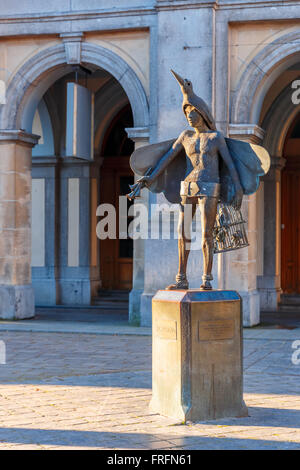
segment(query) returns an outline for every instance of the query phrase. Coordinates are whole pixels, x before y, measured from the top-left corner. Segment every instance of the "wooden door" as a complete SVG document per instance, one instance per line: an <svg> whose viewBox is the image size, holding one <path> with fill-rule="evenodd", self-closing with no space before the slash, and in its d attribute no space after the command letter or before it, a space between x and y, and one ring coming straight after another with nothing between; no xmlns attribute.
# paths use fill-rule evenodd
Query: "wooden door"
<svg viewBox="0 0 300 470"><path fill-rule="evenodd" d="M127 201L127 212L119 214L119 195L125 195L130 191L129 184L133 184L134 180L133 174L129 166L129 158L123 157L106 157L100 171L100 199L101 203L108 203L113 205L116 210L116 239L106 239L100 241L100 263L102 286L105 289L128 290L132 288L133 252L133 240L129 238L125 239L119 239L119 216L126 219L125 223L128 225L130 219L127 214L130 203L131 202Z"/></svg>
<svg viewBox="0 0 300 470"><path fill-rule="evenodd" d="M300 143L299 139L291 139L287 148L287 154L285 154L286 162L286 166L282 172L281 199L281 286L284 293L291 294L300 294L300 212L299 208L300 196Z"/></svg>

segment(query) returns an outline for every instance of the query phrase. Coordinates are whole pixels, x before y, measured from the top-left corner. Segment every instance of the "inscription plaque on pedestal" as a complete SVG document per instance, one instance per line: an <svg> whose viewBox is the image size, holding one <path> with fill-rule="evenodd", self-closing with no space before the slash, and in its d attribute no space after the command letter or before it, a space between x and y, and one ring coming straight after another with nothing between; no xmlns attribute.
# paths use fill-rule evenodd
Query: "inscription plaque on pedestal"
<svg viewBox="0 0 300 470"><path fill-rule="evenodd" d="M243 398L241 299L235 291L215 291L179 290L173 291L161 290L154 296L152 306L153 328L153 393L150 406L151 410L166 416L177 418L181 421L195 421L230 417L247 416L247 410Z"/></svg>

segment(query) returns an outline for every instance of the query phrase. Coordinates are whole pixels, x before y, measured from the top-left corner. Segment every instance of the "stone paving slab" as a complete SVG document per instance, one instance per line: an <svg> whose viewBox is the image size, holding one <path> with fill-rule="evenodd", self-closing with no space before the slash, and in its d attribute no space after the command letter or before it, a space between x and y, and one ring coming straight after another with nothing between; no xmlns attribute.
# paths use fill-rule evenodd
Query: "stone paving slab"
<svg viewBox="0 0 300 470"><path fill-rule="evenodd" d="M31 320L10 321L0 320L0 331L18 331L42 333L46 332L51 333L70 333L89 334L112 335L125 335L146 336L150 336L152 333L151 328L145 327L137 327L126 324L112 322L112 324L93 323L63 322L65 321L57 322L52 322L48 321L31 319Z"/></svg>
<svg viewBox="0 0 300 470"><path fill-rule="evenodd" d="M0 365L0 450L25 449L194 449L300 449L300 365L293 364L291 360L293 340L300 339L300 330L273 330L258 335L247 329L244 341L244 380L245 400L249 410L249 417L218 420L184 425L173 420L150 412L148 407L151 396L151 336L116 334L41 333L26 331L0 331L0 339L6 343L6 364Z"/></svg>
<svg viewBox="0 0 300 470"><path fill-rule="evenodd" d="M66 315L62 313L60 320L56 314L52 321L50 314L45 318L40 316L36 319L30 319L14 321L4 320L0 320L0 333L6 331L12 331L46 333L66 333L83 334L106 335L120 335L151 336L153 330L149 327L143 327L133 326L128 324L126 315L119 316L115 319L115 315L111 313L111 321L108 314L103 315L99 314L90 315L81 313L80 317L80 321L68 319ZM269 339L273 340L290 339L299 339L299 329L279 329L271 327L256 327L254 328L243 328L243 337L246 339Z"/></svg>

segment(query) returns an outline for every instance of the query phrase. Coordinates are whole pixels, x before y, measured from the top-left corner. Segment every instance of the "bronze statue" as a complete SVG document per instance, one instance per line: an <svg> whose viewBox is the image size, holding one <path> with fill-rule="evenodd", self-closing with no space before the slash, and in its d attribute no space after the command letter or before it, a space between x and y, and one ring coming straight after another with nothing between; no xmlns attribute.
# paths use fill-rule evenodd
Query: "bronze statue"
<svg viewBox="0 0 300 470"><path fill-rule="evenodd" d="M229 204L238 211L241 206L243 194L251 194L258 189L259 177L269 171L270 159L266 150L259 146L236 140L224 138L221 132L217 131L214 120L208 107L204 101L194 93L191 81L182 78L172 71L180 86L183 94L182 108L188 122L193 129L183 131L177 139L141 148L133 153L130 161L133 171L139 175L144 175L131 187L132 191L127 197L132 198L138 197L140 189L145 186L154 192L163 192L170 202L177 202L181 205L178 228L178 241L179 267L175 282L165 289L188 289L188 281L186 275L187 264L189 253L190 227L192 219L186 224L185 206L191 203L191 212L193 218L198 204L201 212L203 264L203 274L200 289L207 290L211 289L213 255L214 251L214 229L216 221L218 202Z"/></svg>

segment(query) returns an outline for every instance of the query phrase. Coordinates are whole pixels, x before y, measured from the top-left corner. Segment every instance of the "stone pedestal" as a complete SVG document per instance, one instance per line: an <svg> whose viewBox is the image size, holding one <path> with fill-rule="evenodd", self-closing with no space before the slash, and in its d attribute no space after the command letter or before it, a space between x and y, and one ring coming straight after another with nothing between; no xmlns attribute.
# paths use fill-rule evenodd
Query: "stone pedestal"
<svg viewBox="0 0 300 470"><path fill-rule="evenodd" d="M171 291L159 290L152 301L153 331L153 393L150 407L152 411L186 422L231 417L247 416L247 409L243 400L242 341L242 316L241 299L235 291L213 291L185 290Z"/></svg>

